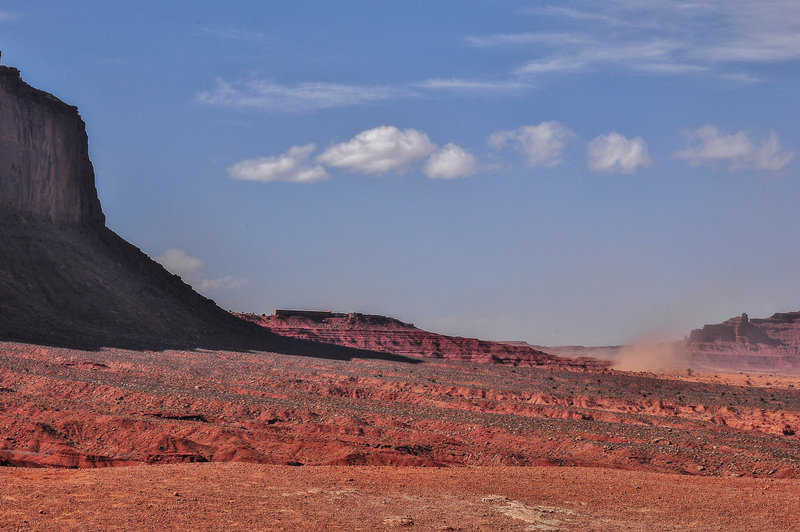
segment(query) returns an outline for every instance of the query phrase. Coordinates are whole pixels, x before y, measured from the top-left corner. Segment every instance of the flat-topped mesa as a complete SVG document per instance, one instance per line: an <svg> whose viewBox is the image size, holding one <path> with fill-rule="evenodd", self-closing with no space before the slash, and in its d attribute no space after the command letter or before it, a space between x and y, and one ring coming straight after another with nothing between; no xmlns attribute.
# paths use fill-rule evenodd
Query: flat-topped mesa
<svg viewBox="0 0 800 532"><path fill-rule="evenodd" d="M75 107L66 104L50 94L32 87L22 80L18 69L0 65L0 214L21 214L58 223L69 223L103 225L105 221L95 186L94 171L88 155L88 140L84 123Z"/></svg>
<svg viewBox="0 0 800 532"><path fill-rule="evenodd" d="M800 312L775 313L767 318L749 318L746 313L717 324L707 325L690 333L685 344L687 360L693 367L702 366L728 370L786 371L795 374L800 373Z"/></svg>
<svg viewBox="0 0 800 532"><path fill-rule="evenodd" d="M508 343L443 335L426 331L391 317L353 312L345 313L326 311L285 310L280 308L272 315L234 314L239 317L268 329L277 335L416 358L446 359L473 362L530 366L544 366L585 370L603 370L611 364L606 361L587 358L570 358L560 357L535 349L528 345L512 345Z"/></svg>
<svg viewBox="0 0 800 532"><path fill-rule="evenodd" d="M751 321L745 312L741 316L730 319L720 324L705 325L702 329L694 329L689 336L689 344L718 343L735 343L745 346L767 346L774 347L782 345L786 345L782 340L780 333L776 334L773 322L777 322L776 318L779 314L767 319L755 319Z"/></svg>

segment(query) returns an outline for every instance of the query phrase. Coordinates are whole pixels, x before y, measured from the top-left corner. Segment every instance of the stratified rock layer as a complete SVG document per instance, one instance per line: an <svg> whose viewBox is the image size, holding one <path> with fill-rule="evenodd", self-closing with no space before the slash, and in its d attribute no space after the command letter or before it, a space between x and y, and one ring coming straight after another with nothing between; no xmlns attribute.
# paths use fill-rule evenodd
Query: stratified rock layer
<svg viewBox="0 0 800 532"><path fill-rule="evenodd" d="M307 311L277 310L270 316L247 314L237 315L262 326L279 335L381 352L414 357L439 358L477 362L533 366L546 365L554 367L601 368L608 366L607 362L589 358L565 358L552 355L528 346L443 335L422 330L409 323L385 316L356 313L342 313Z"/></svg>
<svg viewBox="0 0 800 532"><path fill-rule="evenodd" d="M55 222L104 224L104 218L95 187L93 168L88 155L88 141L84 124L75 107L64 103L52 95L29 86L21 78L18 69L0 66L0 209L5 213L20 213Z"/></svg>
<svg viewBox="0 0 800 532"><path fill-rule="evenodd" d="M690 333L686 346L687 355L690 360L711 366L729 369L774 370L800 371L800 312L775 313L767 319L750 319L746 313L719 324L707 325Z"/></svg>

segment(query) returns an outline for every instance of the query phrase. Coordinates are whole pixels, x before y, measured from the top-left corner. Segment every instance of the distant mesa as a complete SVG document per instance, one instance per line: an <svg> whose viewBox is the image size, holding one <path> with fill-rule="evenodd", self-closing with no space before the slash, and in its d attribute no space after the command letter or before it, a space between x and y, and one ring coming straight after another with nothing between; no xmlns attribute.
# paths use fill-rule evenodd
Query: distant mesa
<svg viewBox="0 0 800 532"><path fill-rule="evenodd" d="M309 310L292 310L278 309L271 316L252 314L235 314L240 317L266 328L279 335L386 353L392 353L405 356L527 366L545 366L590 369L603 369L609 367L607 362L590 358L569 358L555 356L529 346L444 335L422 330L409 323L381 315Z"/></svg>
<svg viewBox="0 0 800 532"><path fill-rule="evenodd" d="M785 370L800 371L800 312L775 313L765 319L751 319L746 313L719 324L710 324L690 332L686 343L686 350L688 359L699 364L734 370Z"/></svg>

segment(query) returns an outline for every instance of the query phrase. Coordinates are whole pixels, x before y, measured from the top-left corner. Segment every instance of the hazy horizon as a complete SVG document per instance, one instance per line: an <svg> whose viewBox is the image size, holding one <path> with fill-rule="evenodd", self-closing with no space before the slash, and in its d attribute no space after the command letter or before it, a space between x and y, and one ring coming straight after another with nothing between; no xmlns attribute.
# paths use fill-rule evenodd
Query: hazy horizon
<svg viewBox="0 0 800 532"><path fill-rule="evenodd" d="M227 309L265 314L282 307L385 314L436 332L544 345L610 345L682 338L689 330L747 312L752 318L800 309L800 246L797 85L800 77L800 4L790 0L687 3L614 0L598 4L576 0L544 2L262 2L80 3L11 0L0 6L1 63L19 68L25 81L77 107L87 125L91 157L108 226Z"/></svg>

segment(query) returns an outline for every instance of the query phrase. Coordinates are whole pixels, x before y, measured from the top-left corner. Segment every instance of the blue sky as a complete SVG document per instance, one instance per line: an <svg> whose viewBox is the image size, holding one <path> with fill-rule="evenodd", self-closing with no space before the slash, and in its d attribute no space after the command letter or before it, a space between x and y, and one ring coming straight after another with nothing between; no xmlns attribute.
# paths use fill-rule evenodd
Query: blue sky
<svg viewBox="0 0 800 532"><path fill-rule="evenodd" d="M226 2L44 2L0 1L0 47L3 63L21 68L24 80L78 107L87 125L100 196L110 227L228 309L269 313L275 308L308 308L388 314L437 332L547 344L613 344L651 338L680 338L692 328L745 312L757 317L800 308L800 180L799 169L800 4L794 0L677 2L662 0L523 2L518 1Z"/></svg>

